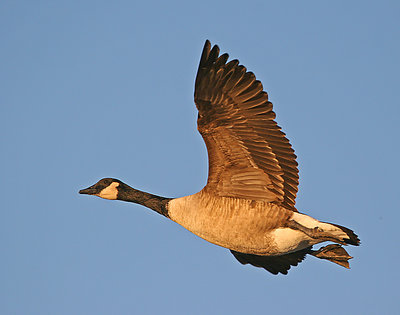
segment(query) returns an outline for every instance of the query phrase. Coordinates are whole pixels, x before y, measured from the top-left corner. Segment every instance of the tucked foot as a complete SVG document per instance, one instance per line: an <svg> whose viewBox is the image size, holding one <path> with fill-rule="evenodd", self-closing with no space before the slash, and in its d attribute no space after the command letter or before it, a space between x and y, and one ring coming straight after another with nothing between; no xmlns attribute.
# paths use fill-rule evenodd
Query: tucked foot
<svg viewBox="0 0 400 315"><path fill-rule="evenodd" d="M310 250L309 254L321 259L325 259L342 266L349 269L349 264L348 260L352 259L353 257L348 254L347 252L341 245L337 244L331 244L314 251L315 250Z"/></svg>

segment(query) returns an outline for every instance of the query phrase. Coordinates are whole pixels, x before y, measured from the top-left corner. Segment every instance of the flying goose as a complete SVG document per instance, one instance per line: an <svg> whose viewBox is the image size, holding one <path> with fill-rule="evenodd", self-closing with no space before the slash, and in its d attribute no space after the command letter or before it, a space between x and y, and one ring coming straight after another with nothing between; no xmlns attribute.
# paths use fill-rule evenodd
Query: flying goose
<svg viewBox="0 0 400 315"><path fill-rule="evenodd" d="M354 231L339 225L319 221L298 211L295 206L295 199L298 189L298 173L296 156L287 138L275 121L275 114L260 81L235 59L228 62L228 54L219 55L219 46L212 46L207 39L204 46L195 83L194 99L198 110L198 129L206 144L209 162L209 174L206 186L199 193L179 198L166 198L137 190L117 179L105 178L88 188L79 191L80 194L94 195L102 198L136 203L147 207L172 220L198 236L212 243L229 249L236 259L241 263L261 267L274 274L286 274L291 266L296 266L309 254L349 268L348 260L352 258L341 245L359 245L360 241ZM334 243L313 251L312 245L327 241Z"/></svg>

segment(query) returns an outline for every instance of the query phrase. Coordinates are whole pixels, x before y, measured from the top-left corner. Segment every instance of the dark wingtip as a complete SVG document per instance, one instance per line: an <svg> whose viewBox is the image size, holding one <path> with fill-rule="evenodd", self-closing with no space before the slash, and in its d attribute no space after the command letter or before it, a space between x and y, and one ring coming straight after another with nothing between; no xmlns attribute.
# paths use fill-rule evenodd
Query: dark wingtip
<svg viewBox="0 0 400 315"><path fill-rule="evenodd" d="M200 68L209 66L214 62L215 62L218 57L220 51L218 45L214 45L212 48L211 42L207 39L205 42L200 60L199 66L199 70Z"/></svg>
<svg viewBox="0 0 400 315"><path fill-rule="evenodd" d="M200 60L199 67L199 69L204 66L208 59L210 52L211 48L211 44L209 40L207 39L204 45L202 53Z"/></svg>
<svg viewBox="0 0 400 315"><path fill-rule="evenodd" d="M211 42L207 39L205 42L202 53L201 55L197 73L195 82L195 86L198 86L200 79L202 76L205 68L207 68L213 62L212 59L212 55L215 55L215 50L217 50L217 56L218 58L219 48L215 45L211 50ZM196 94L196 90L195 88L195 92Z"/></svg>
<svg viewBox="0 0 400 315"><path fill-rule="evenodd" d="M209 61L207 61L211 64L215 62L218 58L220 50L218 46L219 45L214 45L211 50L209 54L209 59L208 57Z"/></svg>

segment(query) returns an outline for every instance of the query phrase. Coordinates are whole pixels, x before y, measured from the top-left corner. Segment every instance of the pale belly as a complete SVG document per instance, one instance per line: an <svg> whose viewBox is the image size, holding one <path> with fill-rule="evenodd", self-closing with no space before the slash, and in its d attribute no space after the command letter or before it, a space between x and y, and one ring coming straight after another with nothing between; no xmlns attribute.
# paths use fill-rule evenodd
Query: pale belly
<svg viewBox="0 0 400 315"><path fill-rule="evenodd" d="M302 249L310 245L314 241L302 232L288 228L281 228L286 221L292 216L293 212L270 203L222 197L208 197L201 193L173 200L167 205L170 218L188 230L211 243L243 253L262 255L279 255Z"/></svg>

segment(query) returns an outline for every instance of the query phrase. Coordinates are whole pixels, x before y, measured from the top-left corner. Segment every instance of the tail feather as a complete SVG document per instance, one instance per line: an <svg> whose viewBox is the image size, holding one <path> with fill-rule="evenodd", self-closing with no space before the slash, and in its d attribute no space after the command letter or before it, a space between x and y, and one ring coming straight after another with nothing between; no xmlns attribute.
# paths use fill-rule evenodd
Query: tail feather
<svg viewBox="0 0 400 315"><path fill-rule="evenodd" d="M347 244L358 246L360 245L360 240L356 234L350 229L337 224L329 223L330 224L331 224L342 230L343 232L347 234L348 238L345 238L344 241Z"/></svg>

